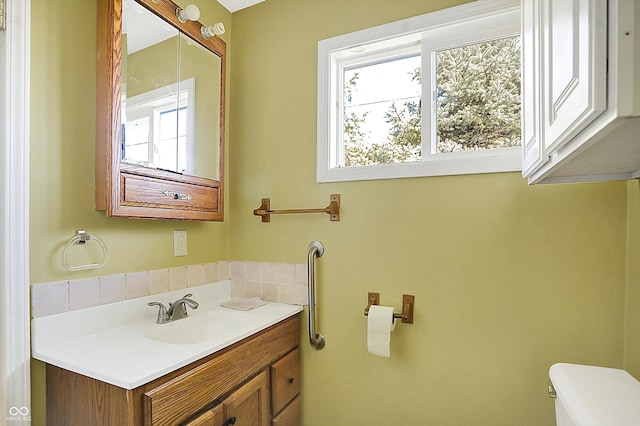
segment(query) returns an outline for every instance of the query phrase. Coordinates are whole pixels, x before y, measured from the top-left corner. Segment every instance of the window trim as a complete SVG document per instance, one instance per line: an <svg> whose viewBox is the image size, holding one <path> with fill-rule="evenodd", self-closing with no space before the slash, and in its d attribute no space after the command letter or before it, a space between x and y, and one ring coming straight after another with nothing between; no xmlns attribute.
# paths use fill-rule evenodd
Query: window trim
<svg viewBox="0 0 640 426"><path fill-rule="evenodd" d="M343 87L341 86L340 65L351 62L352 54L347 61L341 53L362 45L376 43L383 50L389 47L393 51L422 41L425 32L442 35L437 44L441 48L445 47L444 41L458 39L454 29L459 26L468 28L478 22L484 31L486 21L505 20L511 22L514 36L520 32L520 2L516 0L485 0L462 5L323 40L318 42L317 133L317 182L330 182L415 177L521 171L521 148L503 148L478 152L474 155L466 152L461 155L457 153L443 153L415 162L352 167L331 167L339 148L335 142L339 131L337 120L334 116L332 105L341 105ZM423 147L430 146L428 131L423 114ZM431 99L431 85L423 85L423 99ZM423 69L432 65L423 63L429 56L422 46ZM492 39L509 36L503 32L503 36L485 38ZM429 112L434 103L430 101ZM482 36L475 41L483 41Z"/></svg>

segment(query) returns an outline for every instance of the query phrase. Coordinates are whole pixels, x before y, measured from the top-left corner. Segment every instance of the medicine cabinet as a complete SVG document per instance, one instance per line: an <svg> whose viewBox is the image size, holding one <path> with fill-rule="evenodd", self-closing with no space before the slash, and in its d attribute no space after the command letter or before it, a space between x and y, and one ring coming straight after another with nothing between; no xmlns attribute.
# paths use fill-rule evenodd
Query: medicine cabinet
<svg viewBox="0 0 640 426"><path fill-rule="evenodd" d="M169 0L99 0L98 19L96 177L96 210L105 210L107 217L223 221L226 58L226 43L217 36L204 37L199 21L180 22L176 14L179 6Z"/></svg>

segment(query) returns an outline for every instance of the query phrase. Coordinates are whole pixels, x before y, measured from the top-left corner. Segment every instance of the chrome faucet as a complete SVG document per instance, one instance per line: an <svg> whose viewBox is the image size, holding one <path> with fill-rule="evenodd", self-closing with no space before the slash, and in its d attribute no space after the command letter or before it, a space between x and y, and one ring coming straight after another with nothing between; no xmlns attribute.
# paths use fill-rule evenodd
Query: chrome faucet
<svg viewBox="0 0 640 426"><path fill-rule="evenodd" d="M188 316L187 305L193 309L198 309L199 304L190 298L194 294L187 294L173 303L169 303L169 308L167 309L164 304L157 302L149 302L147 306L159 306L158 314L156 322L162 324L187 317Z"/></svg>
<svg viewBox="0 0 640 426"><path fill-rule="evenodd" d="M167 312L170 320L175 320L183 318L188 315L187 311L186 306L187 305L193 309L198 309L199 304L190 298L194 294L186 294L183 298L179 299L174 302L169 304L169 308Z"/></svg>

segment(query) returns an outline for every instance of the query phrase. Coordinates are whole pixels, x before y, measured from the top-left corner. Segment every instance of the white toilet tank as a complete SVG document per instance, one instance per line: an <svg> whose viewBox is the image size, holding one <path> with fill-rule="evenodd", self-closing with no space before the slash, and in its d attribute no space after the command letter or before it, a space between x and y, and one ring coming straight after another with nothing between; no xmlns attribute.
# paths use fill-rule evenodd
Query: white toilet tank
<svg viewBox="0 0 640 426"><path fill-rule="evenodd" d="M624 370L609 368L563 363L557 363L550 368L549 375L556 393L556 420L558 426L640 426L640 382Z"/></svg>

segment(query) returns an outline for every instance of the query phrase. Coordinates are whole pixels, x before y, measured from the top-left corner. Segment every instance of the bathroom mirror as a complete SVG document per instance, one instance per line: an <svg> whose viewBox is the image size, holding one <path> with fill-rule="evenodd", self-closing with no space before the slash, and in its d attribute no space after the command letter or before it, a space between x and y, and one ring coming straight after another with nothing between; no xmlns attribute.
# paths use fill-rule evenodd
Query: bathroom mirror
<svg viewBox="0 0 640 426"><path fill-rule="evenodd" d="M162 219L223 220L224 117L226 44L216 36L205 38L200 31L202 24L196 21L180 22L176 16L177 5L169 0L99 0L97 149L96 154L96 209L106 211L107 216Z"/></svg>

